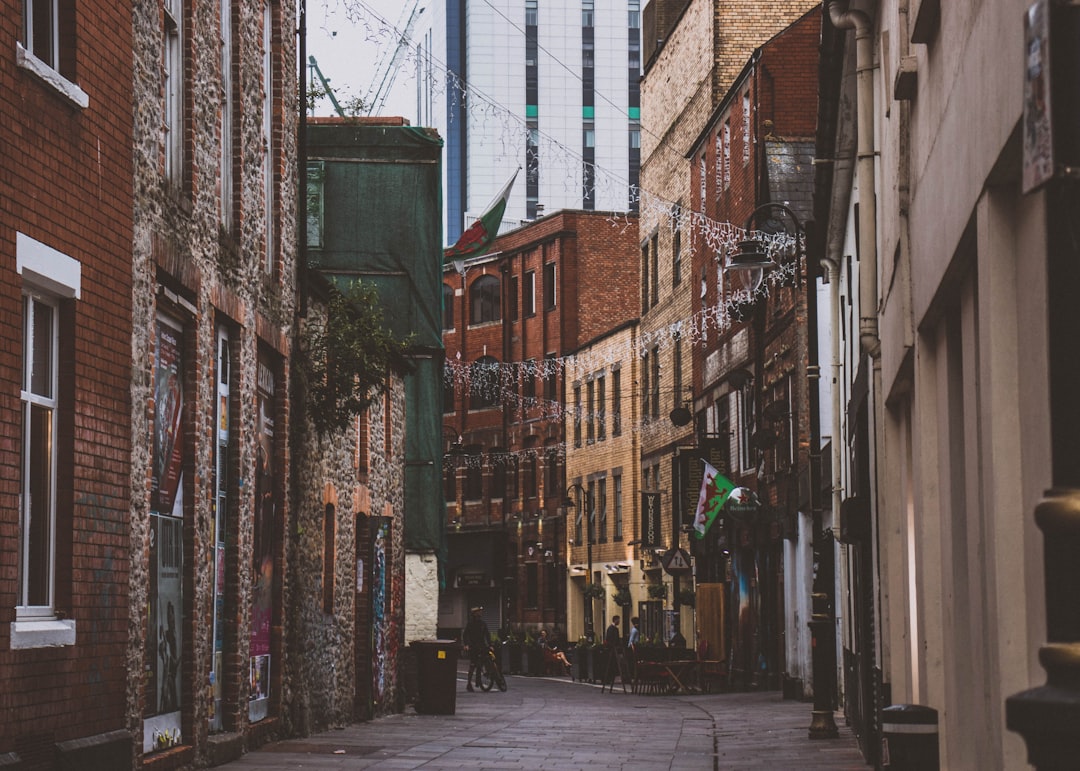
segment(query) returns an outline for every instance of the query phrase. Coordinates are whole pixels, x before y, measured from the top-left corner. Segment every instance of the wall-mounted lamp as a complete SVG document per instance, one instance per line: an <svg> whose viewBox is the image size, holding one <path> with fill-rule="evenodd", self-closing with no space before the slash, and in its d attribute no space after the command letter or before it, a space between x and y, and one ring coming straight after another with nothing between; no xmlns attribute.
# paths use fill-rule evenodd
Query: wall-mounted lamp
<svg viewBox="0 0 1080 771"><path fill-rule="evenodd" d="M780 266L766 251L761 239L749 237L739 242L738 250L728 257L726 269L730 271L757 271L766 272ZM796 236L794 248L784 248L779 250L777 257L783 259L801 256L804 228L798 216L786 205L772 202L768 202L754 209L745 222L744 231L749 235L756 216L761 212L777 209L788 214L793 221L796 229ZM784 228L779 221L770 218L759 228L759 232L770 235L783 232ZM795 275L796 287L799 282L798 271Z"/></svg>

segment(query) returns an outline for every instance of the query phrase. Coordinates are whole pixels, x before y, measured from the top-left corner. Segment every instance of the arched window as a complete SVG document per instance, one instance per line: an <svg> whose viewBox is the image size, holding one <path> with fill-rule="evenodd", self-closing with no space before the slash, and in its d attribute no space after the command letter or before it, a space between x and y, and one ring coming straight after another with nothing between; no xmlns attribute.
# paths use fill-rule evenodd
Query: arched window
<svg viewBox="0 0 1080 771"><path fill-rule="evenodd" d="M500 390L499 363L494 357L484 356L474 362L470 368L469 409L481 409L496 406L500 401Z"/></svg>
<svg viewBox="0 0 1080 771"><path fill-rule="evenodd" d="M443 318L442 327L446 331L454 328L454 293L452 288L447 284L443 284L442 289Z"/></svg>
<svg viewBox="0 0 1080 771"><path fill-rule="evenodd" d="M471 311L470 323L476 324L501 320L500 289L500 283L497 277L489 275L483 275L472 284L469 295Z"/></svg>

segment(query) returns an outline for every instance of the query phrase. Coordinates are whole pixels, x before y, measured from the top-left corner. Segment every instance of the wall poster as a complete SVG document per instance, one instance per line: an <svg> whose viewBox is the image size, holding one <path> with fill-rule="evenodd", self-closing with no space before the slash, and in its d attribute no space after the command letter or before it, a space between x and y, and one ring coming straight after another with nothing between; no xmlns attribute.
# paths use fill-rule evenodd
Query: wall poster
<svg viewBox="0 0 1080 771"><path fill-rule="evenodd" d="M145 701L143 750L148 753L181 744L181 669L183 638L183 470L184 466L183 421L185 406L183 356L183 332L180 325L160 315L156 325L156 345L153 366L153 386L151 494L149 528L150 551L145 668L147 672Z"/></svg>
<svg viewBox="0 0 1080 771"><path fill-rule="evenodd" d="M274 466L274 414L275 374L267 360L260 356L258 361L256 419L256 464L254 485L255 499L253 545L253 596L252 605L249 674L250 679L249 702L249 720L256 721L267 718L270 694L271 650L271 631L273 615L274 568L274 527L276 516L276 470Z"/></svg>
<svg viewBox="0 0 1080 771"><path fill-rule="evenodd" d="M214 582L213 655L209 686L210 690L210 730L214 732L225 730L222 719L223 693L223 662L225 627L225 607L226 565L225 555L227 530L226 521L228 509L228 469L230 434L229 415L231 372L230 338L226 328L219 327L217 333L217 354L216 393L214 422L215 430L213 478L212 482L215 493L212 503L214 508Z"/></svg>

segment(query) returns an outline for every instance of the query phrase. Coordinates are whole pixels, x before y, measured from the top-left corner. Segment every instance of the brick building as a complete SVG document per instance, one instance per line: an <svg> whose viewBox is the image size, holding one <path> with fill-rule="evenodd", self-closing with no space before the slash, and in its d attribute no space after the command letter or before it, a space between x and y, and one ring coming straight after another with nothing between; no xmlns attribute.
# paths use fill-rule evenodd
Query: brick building
<svg viewBox="0 0 1080 771"><path fill-rule="evenodd" d="M565 210L537 220L497 238L489 254L467 261L459 274L449 265L444 271L444 339L448 361L442 430L448 453L445 472L449 548L447 586L440 607L440 627L449 632L462 628L469 605L484 604L491 629L507 624L533 629L554 626L566 631L566 490L564 440L565 356L585 343L636 317L638 280L635 262L627 258L637 250L636 218L608 213Z"/></svg>
<svg viewBox="0 0 1080 771"><path fill-rule="evenodd" d="M288 729L283 710L289 621L284 567L290 536L288 503L290 362L296 267L296 28L293 6L272 1L198 4L183 0L134 3L134 129L133 338L131 348L131 549L127 713L126 726L136 740L136 764L157 770L219 762Z"/></svg>
<svg viewBox="0 0 1080 771"><path fill-rule="evenodd" d="M0 42L6 53L0 65L0 298L0 540L0 766L38 770L56 767L119 768L130 762L131 740L126 731L126 642L129 622L129 499L131 433L132 71L130 6L93 1L79 6L4 1Z"/></svg>
<svg viewBox="0 0 1080 771"><path fill-rule="evenodd" d="M663 538L660 547L679 546L687 513L679 495L686 490L676 471L687 464L677 459L684 449L698 445L692 421L678 426L668 418L671 411L689 397L698 374L693 372L692 343L710 322L695 312L694 296L700 292L700 276L691 274L692 252L699 249L692 234L703 229L713 229L713 221L695 207L690 165L685 154L703 132L754 50L816 5L808 0L787 0L765 4L745 1L691 0L681 6L674 0L646 5L643 28L654 30L658 42L647 59L642 84L642 154L640 223L641 285L641 392L643 433L641 438L642 490L660 493ZM688 640L693 639L694 627L692 616L681 612L681 601L672 581L656 571L654 581L669 583L670 613L665 620L667 636L679 631Z"/></svg>
<svg viewBox="0 0 1080 771"><path fill-rule="evenodd" d="M796 263L798 232L811 215L813 136L816 119L817 93L815 68L821 21L819 9L814 9L753 51L689 152L693 206L713 227L694 228L693 271L701 289L694 297L694 316L705 321L694 349L695 405L700 436L717 452L713 464L735 484L755 491L758 503L746 511L730 509L695 546L699 590L722 592L724 610L719 624L699 617L699 627L711 627L719 658L727 658L733 682L747 686L777 687L783 678L787 691L798 697L811 676L808 632L812 527L808 491L809 417L805 267ZM784 265L770 272L729 270L747 225L773 260Z"/></svg>
<svg viewBox="0 0 1080 771"><path fill-rule="evenodd" d="M631 607L645 619L644 632L648 632L655 602L646 598L644 565L635 559L634 543L641 540L639 512L639 400L635 398L639 375L637 321L636 317L584 343L567 358L564 374L567 395L565 428L566 446L565 473L573 506L568 512L568 556L570 587L567 598L568 639L577 640L591 629L599 638L612 615L622 615L622 632L628 632ZM589 583L600 587L603 594L590 596L585 589Z"/></svg>

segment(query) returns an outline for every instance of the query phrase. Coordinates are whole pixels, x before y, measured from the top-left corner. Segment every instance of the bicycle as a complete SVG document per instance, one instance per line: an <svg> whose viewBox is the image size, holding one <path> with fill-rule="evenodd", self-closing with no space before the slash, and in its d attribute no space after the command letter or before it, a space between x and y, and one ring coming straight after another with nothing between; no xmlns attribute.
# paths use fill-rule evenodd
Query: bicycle
<svg viewBox="0 0 1080 771"><path fill-rule="evenodd" d="M482 691L489 692L495 684L501 692L507 691L507 682L500 669L494 649L489 647L487 656L481 658L479 671L478 674L480 687Z"/></svg>

